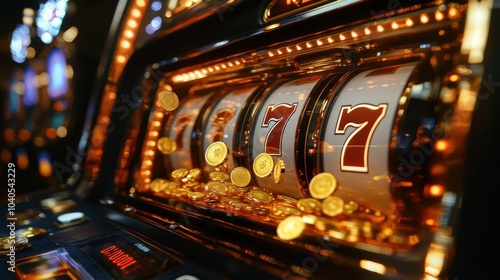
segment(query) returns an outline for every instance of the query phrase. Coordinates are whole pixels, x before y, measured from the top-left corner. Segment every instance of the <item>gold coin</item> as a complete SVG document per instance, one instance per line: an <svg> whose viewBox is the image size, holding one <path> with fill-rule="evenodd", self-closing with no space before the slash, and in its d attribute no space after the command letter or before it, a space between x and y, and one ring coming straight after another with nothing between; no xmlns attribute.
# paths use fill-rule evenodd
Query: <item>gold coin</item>
<svg viewBox="0 0 500 280"><path fill-rule="evenodd" d="M326 173L320 173L313 177L309 184L309 191L312 197L318 199L323 199L331 195L337 188L337 179L332 174L324 172Z"/></svg>
<svg viewBox="0 0 500 280"><path fill-rule="evenodd" d="M321 211L321 202L313 198L303 198L299 200L298 199L297 205L298 209L306 213L312 213Z"/></svg>
<svg viewBox="0 0 500 280"><path fill-rule="evenodd" d="M274 162L272 156L266 153L260 153L255 159L253 163L253 170L255 174L259 177L263 178L269 176L273 170L274 164Z"/></svg>
<svg viewBox="0 0 500 280"><path fill-rule="evenodd" d="M231 181L235 186L240 187L245 187L250 183L251 179L251 174L249 170L247 168L243 167L237 167L232 170L230 175Z"/></svg>
<svg viewBox="0 0 500 280"><path fill-rule="evenodd" d="M208 182L206 186L206 190L212 193L221 194L227 194L228 190L228 188L226 184L219 182Z"/></svg>
<svg viewBox="0 0 500 280"><path fill-rule="evenodd" d="M179 106L179 101L178 96L172 91L166 90L159 93L158 102L159 105L164 109L168 111L172 111L177 108L178 104Z"/></svg>
<svg viewBox="0 0 500 280"><path fill-rule="evenodd" d="M45 234L46 230L47 229L41 228L29 227L27 228L16 230L16 234L25 238L30 239L41 236L41 235Z"/></svg>
<svg viewBox="0 0 500 280"><path fill-rule="evenodd" d="M157 143L157 147L159 151L163 154L167 155L171 154L176 151L177 145L176 147L176 143L173 139L166 137L162 137L158 139Z"/></svg>
<svg viewBox="0 0 500 280"><path fill-rule="evenodd" d="M163 191L167 186L167 180L159 178L157 178L152 181L150 185L150 189L154 191L155 192Z"/></svg>
<svg viewBox="0 0 500 280"><path fill-rule="evenodd" d="M285 240L291 240L296 238L300 236L305 228L305 224L302 219L301 217L295 216L289 216L281 221L278 226L277 229L277 234L280 239Z"/></svg>
<svg viewBox="0 0 500 280"><path fill-rule="evenodd" d="M179 197L187 195L190 192L186 189L180 188L178 189L176 189L172 191L172 194L177 197Z"/></svg>
<svg viewBox="0 0 500 280"><path fill-rule="evenodd" d="M298 201L297 199L287 196L283 195L277 195L277 198L280 200L284 201L284 202L296 205Z"/></svg>
<svg viewBox="0 0 500 280"><path fill-rule="evenodd" d="M213 171L215 172L211 172L209 175L210 180L219 182L223 182L227 181L230 177L226 172L218 171Z"/></svg>
<svg viewBox="0 0 500 280"><path fill-rule="evenodd" d="M276 184L277 184L283 181L285 172L285 163L282 159L278 159L275 164L274 169L274 180Z"/></svg>
<svg viewBox="0 0 500 280"><path fill-rule="evenodd" d="M187 176L189 180L198 180L201 176L201 169L197 168L192 168L194 169L190 169Z"/></svg>
<svg viewBox="0 0 500 280"><path fill-rule="evenodd" d="M343 212L344 208L344 202L341 197L335 196L329 196L322 202L321 207L323 213L329 216L335 216Z"/></svg>
<svg viewBox="0 0 500 280"><path fill-rule="evenodd" d="M189 173L188 169L184 168L180 168L175 170L171 173L173 179L181 179L187 176Z"/></svg>
<svg viewBox="0 0 500 280"><path fill-rule="evenodd" d="M247 193L247 198L248 198L253 201L258 202L267 203L272 201L273 199L271 195L264 191L260 190L252 190Z"/></svg>
<svg viewBox="0 0 500 280"><path fill-rule="evenodd" d="M223 142L220 141L210 144L206 151L205 155L205 159L208 164L212 166L217 166L221 164L226 160L228 153L228 148L226 144Z"/></svg>
<svg viewBox="0 0 500 280"><path fill-rule="evenodd" d="M206 196L205 193L201 192L190 192L187 194L190 199L197 200L202 198Z"/></svg>

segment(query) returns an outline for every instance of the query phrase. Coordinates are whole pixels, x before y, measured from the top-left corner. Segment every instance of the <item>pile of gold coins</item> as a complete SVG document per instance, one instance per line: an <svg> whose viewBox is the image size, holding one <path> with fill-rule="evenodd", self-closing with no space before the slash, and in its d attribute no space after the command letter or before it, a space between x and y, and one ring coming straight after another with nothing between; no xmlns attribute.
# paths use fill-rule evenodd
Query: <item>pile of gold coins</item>
<svg viewBox="0 0 500 280"><path fill-rule="evenodd" d="M247 168L240 166L228 171L225 163L229 150L224 142L214 142L207 149L205 155L205 161L216 170L209 174L208 182L203 181L202 169L196 168L190 169L182 168L171 171L171 178L158 178L153 180L150 185L150 189L155 196L172 198L209 209L222 211L226 213L277 226L277 236L283 240L290 240L298 238L305 233L312 236L328 236L345 242L392 243L398 245L412 245L417 241L406 233L402 235L392 229L390 221L386 216L375 210L365 208L353 201L344 202L343 198L333 195L339 186L336 177L329 173L320 173L313 177L309 184L310 197L297 199L274 193L252 185L252 174ZM285 168L283 160L279 159L275 161L271 155L263 153L256 157L252 167L255 176L262 177L274 176L274 183L280 183L283 179ZM157 148L165 154L173 152L173 140L162 140L157 143Z"/></svg>

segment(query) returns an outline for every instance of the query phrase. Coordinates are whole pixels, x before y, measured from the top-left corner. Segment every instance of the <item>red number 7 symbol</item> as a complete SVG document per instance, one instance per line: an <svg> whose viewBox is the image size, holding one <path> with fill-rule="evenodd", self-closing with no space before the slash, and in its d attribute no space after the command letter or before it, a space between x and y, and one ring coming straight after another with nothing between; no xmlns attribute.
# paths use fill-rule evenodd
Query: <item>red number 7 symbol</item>
<svg viewBox="0 0 500 280"><path fill-rule="evenodd" d="M368 172L368 149L375 129L386 114L387 104L380 104L376 106L368 104L359 104L354 106L343 106L341 109L335 131L335 134L345 134L347 127L351 126L355 128L346 140L342 148L341 157L341 171Z"/></svg>
<svg viewBox="0 0 500 280"><path fill-rule="evenodd" d="M275 105L269 105L266 109L265 115L261 127L268 127L271 122L276 122L271 128L266 136L265 143L265 152L272 155L281 155L281 147L283 135L284 130L287 123L292 115L295 111L299 103L296 102L292 104L288 104L284 103Z"/></svg>

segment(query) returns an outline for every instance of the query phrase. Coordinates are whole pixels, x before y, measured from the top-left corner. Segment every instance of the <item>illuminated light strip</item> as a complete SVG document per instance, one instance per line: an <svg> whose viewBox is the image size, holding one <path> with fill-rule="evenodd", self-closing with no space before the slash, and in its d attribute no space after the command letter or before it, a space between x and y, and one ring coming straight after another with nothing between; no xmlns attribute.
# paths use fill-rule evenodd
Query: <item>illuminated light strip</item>
<svg viewBox="0 0 500 280"><path fill-rule="evenodd" d="M134 51L133 42L135 41L138 27L137 23L141 21L145 11L149 4L149 0L136 0L131 6L129 12L123 20L126 23L121 31L112 61L106 83L104 89L102 102L96 123L93 129L92 134L91 146L89 150L89 156L86 165L86 171L90 173L93 179L99 171L99 164L104 144L104 139L109 123L109 119L114 101L116 100L117 82L123 71L124 66Z"/></svg>
<svg viewBox="0 0 500 280"><path fill-rule="evenodd" d="M312 39L308 41L273 49L262 52L256 55L252 54L252 58L246 66L264 61L268 59L280 59L299 51L303 51L309 49L314 50L345 46L356 42L365 41L378 36L382 34L386 35L393 31L401 32L406 29L413 28L420 26L428 26L433 23L443 22L446 20L455 20L459 19L462 13L458 8L451 6L443 10L441 5L440 7L435 7L430 11L428 10L416 13L412 16L402 15L395 19L379 21L375 24L371 23L359 26L360 27L333 34L329 34L323 37ZM220 67L225 63L216 63L199 69L177 74L172 77L172 83L181 83L203 78L224 71ZM225 62L226 64L231 63L241 65L237 63L246 64L245 59L235 59ZM203 72L203 76L193 76L188 74L197 71ZM238 69L244 68L240 66Z"/></svg>

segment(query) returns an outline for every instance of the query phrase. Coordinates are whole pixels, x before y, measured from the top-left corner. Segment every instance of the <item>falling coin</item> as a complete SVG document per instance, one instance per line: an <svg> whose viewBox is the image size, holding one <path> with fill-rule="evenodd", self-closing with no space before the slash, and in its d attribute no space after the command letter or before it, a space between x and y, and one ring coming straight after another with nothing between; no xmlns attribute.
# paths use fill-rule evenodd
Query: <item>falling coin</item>
<svg viewBox="0 0 500 280"><path fill-rule="evenodd" d="M302 219L301 217L295 216L289 216L281 221L278 226L277 229L277 234L280 239L285 240L291 240L296 238L300 236L305 228L305 224Z"/></svg>
<svg viewBox="0 0 500 280"><path fill-rule="evenodd" d="M276 184L277 184L283 181L285 172L285 163L282 159L278 159L275 164L274 167L274 180Z"/></svg>
<svg viewBox="0 0 500 280"><path fill-rule="evenodd" d="M344 203L343 199L337 196L329 196L322 202L321 207L323 213L329 216L334 216L338 215L343 212L344 208Z"/></svg>
<svg viewBox="0 0 500 280"><path fill-rule="evenodd" d="M230 175L231 181L235 186L240 187L245 187L250 183L251 179L251 174L249 170L247 168L243 167L237 167L232 170Z"/></svg>
<svg viewBox="0 0 500 280"><path fill-rule="evenodd" d="M159 105L164 109L168 111L172 111L177 108L179 104L179 100L177 95L173 92L168 90L166 90L159 93L158 102Z"/></svg>
<svg viewBox="0 0 500 280"><path fill-rule="evenodd" d="M166 137L162 137L158 139L157 143L157 147L159 151L163 154L167 155L171 154L176 151L177 147L176 143L173 139Z"/></svg>
<svg viewBox="0 0 500 280"><path fill-rule="evenodd" d="M208 164L212 166L217 166L221 164L226 160L228 153L228 148L226 144L223 142L220 141L210 144L206 151L205 155L205 159Z"/></svg>
<svg viewBox="0 0 500 280"><path fill-rule="evenodd" d="M259 177L263 178L268 176L273 172L274 162L272 156L266 153L260 153L255 159L253 163L253 170L255 174Z"/></svg>
<svg viewBox="0 0 500 280"><path fill-rule="evenodd" d="M323 199L331 195L337 188L337 179L332 174L324 172L326 173L319 173L313 177L309 184L309 190L312 197L318 199Z"/></svg>

